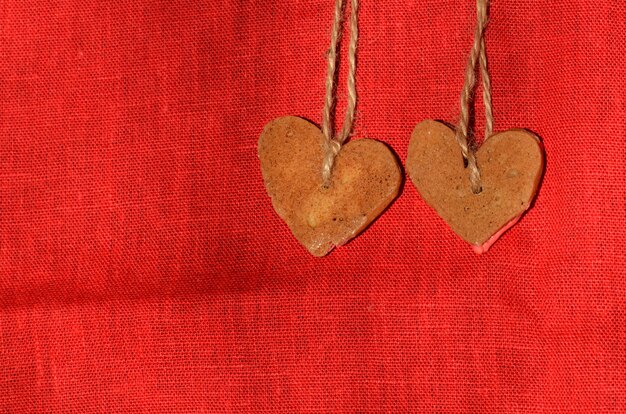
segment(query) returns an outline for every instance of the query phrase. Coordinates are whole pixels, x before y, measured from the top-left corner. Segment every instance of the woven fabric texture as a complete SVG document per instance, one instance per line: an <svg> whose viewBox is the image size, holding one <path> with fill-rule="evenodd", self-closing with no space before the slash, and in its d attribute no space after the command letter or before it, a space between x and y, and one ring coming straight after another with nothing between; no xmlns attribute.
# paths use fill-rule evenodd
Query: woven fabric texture
<svg viewBox="0 0 626 414"><path fill-rule="evenodd" d="M265 123L283 115L298 115L320 124L333 5L332 0L100 0L2 0L0 10L0 413L232 412L597 413L626 413L626 6L623 0L492 0L487 38L496 132L520 126L541 136L548 156L545 175L534 207L485 254L478 257L421 199L408 179L392 206L358 238L321 259L308 255L274 211L262 181L256 144ZM388 143L403 162L414 125L426 118L457 122L460 90L475 23L474 0L361 0L357 76L358 106L353 139L372 137ZM344 119L347 37L342 42L338 94L338 119ZM477 89L476 132L481 137L484 113Z"/></svg>

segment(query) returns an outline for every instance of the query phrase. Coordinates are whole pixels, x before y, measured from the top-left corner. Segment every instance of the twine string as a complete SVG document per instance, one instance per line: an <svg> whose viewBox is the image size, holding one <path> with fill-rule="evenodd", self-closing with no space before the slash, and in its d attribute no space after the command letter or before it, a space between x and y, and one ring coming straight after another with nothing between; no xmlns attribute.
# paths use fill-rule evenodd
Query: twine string
<svg viewBox="0 0 626 414"><path fill-rule="evenodd" d="M358 37L358 0L351 0L350 35L350 42L348 54L348 66L347 91L348 95L346 112L341 132L335 136L333 123L336 99L335 92L335 84L337 65L337 47L341 37L343 8L344 0L335 0L334 19L331 37L331 43L328 55L328 71L326 81L326 93L323 112L322 129L326 144L326 150L322 167L322 180L325 187L329 186L331 174L335 158L339 152L342 145L350 135L352 131L354 120L357 97L355 80L356 64L356 53Z"/></svg>
<svg viewBox="0 0 626 414"><path fill-rule="evenodd" d="M470 109L475 88L477 63L478 63L483 85L483 101L485 108L485 139L492 135L493 127L493 113L491 97L491 82L488 70L484 36L486 27L488 23L488 12L489 0L477 0L477 22L474 35L474 41L465 71L465 79L460 99L461 105L461 111L455 137L461 149L462 154L466 161L470 172L469 178L473 193L477 194L482 191L480 172L476 160L475 152L468 144Z"/></svg>

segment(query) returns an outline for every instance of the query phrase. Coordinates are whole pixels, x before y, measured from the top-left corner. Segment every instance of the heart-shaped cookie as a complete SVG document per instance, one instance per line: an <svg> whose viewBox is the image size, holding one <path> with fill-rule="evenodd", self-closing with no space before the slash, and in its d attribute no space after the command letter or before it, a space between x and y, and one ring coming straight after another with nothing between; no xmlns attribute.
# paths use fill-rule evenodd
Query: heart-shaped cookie
<svg viewBox="0 0 626 414"><path fill-rule="evenodd" d="M390 203L397 196L401 182L401 172L395 157L383 143L369 139L361 139L352 141L342 147L334 162L329 188L322 187L322 166L325 149L324 136L318 127L302 118L288 116L273 120L265 126L258 143L258 151L263 179L275 210L286 223L298 241L316 256L324 256L336 246L343 245L367 227Z"/></svg>
<svg viewBox="0 0 626 414"><path fill-rule="evenodd" d="M471 244L477 253L484 253L509 228L514 225L529 207L537 191L544 167L543 147L538 137L525 130L515 129L492 135L481 146L475 154L480 171L482 190L479 194L474 194L470 186L469 173L452 129L443 123L427 119L415 127L410 141L406 163L407 173L422 197L462 239Z"/></svg>

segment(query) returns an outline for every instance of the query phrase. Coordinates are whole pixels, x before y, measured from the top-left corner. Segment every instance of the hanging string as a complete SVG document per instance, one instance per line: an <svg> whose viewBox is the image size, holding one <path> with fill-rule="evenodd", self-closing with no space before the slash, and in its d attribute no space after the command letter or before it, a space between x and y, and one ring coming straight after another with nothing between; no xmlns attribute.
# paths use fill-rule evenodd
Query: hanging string
<svg viewBox="0 0 626 414"><path fill-rule="evenodd" d="M456 130L456 139L461 149L462 154L466 161L470 172L470 181L472 190L476 195L482 191L480 175L474 151L468 146L468 133L470 113L470 105L472 100L476 78L476 65L478 62L483 83L483 101L485 108L485 139L492 135L493 127L493 114L491 98L491 84L486 57L484 33L488 22L488 14L489 0L477 0L477 23L474 35L474 43L467 64L465 74L465 80L461 95L461 111L459 123Z"/></svg>
<svg viewBox="0 0 626 414"><path fill-rule="evenodd" d="M339 152L342 145L352 132L357 97L355 81L356 63L356 52L358 36L358 21L357 17L358 7L358 0L352 0L351 5L350 32L351 37L348 54L349 66L348 70L347 89L348 95L346 112L341 132L335 137L332 122L336 98L335 93L335 77L337 66L337 47L341 37L343 8L343 0L335 0L334 19L331 37L331 43L328 55L328 70L326 82L326 93L323 113L322 130L326 143L326 151L322 167L323 186L328 187L335 158Z"/></svg>

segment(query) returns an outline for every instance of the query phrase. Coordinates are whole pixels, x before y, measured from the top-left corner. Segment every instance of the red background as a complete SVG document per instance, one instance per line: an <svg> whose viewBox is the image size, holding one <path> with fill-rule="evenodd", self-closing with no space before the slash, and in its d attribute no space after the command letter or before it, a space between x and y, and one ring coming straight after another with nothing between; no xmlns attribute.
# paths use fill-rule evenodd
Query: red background
<svg viewBox="0 0 626 414"><path fill-rule="evenodd" d="M333 4L331 0L181 1L2 0L0 8L0 412L574 412L626 412L626 170L625 69L626 7L623 1L544 1L494 0L486 42L493 84L495 131L524 126L543 137L547 155L547 170L534 208L486 254L479 257L442 222L407 181L399 198L361 237L321 259L309 256L273 211L262 182L256 151L257 138L268 120L292 113L320 123ZM359 98L354 138L373 137L390 144L404 161L413 125L427 118L457 121L459 96L475 18L474 1L441 0L361 1L357 82ZM339 119L345 104L345 56L339 81ZM481 99L477 100L478 132L482 131Z"/></svg>

